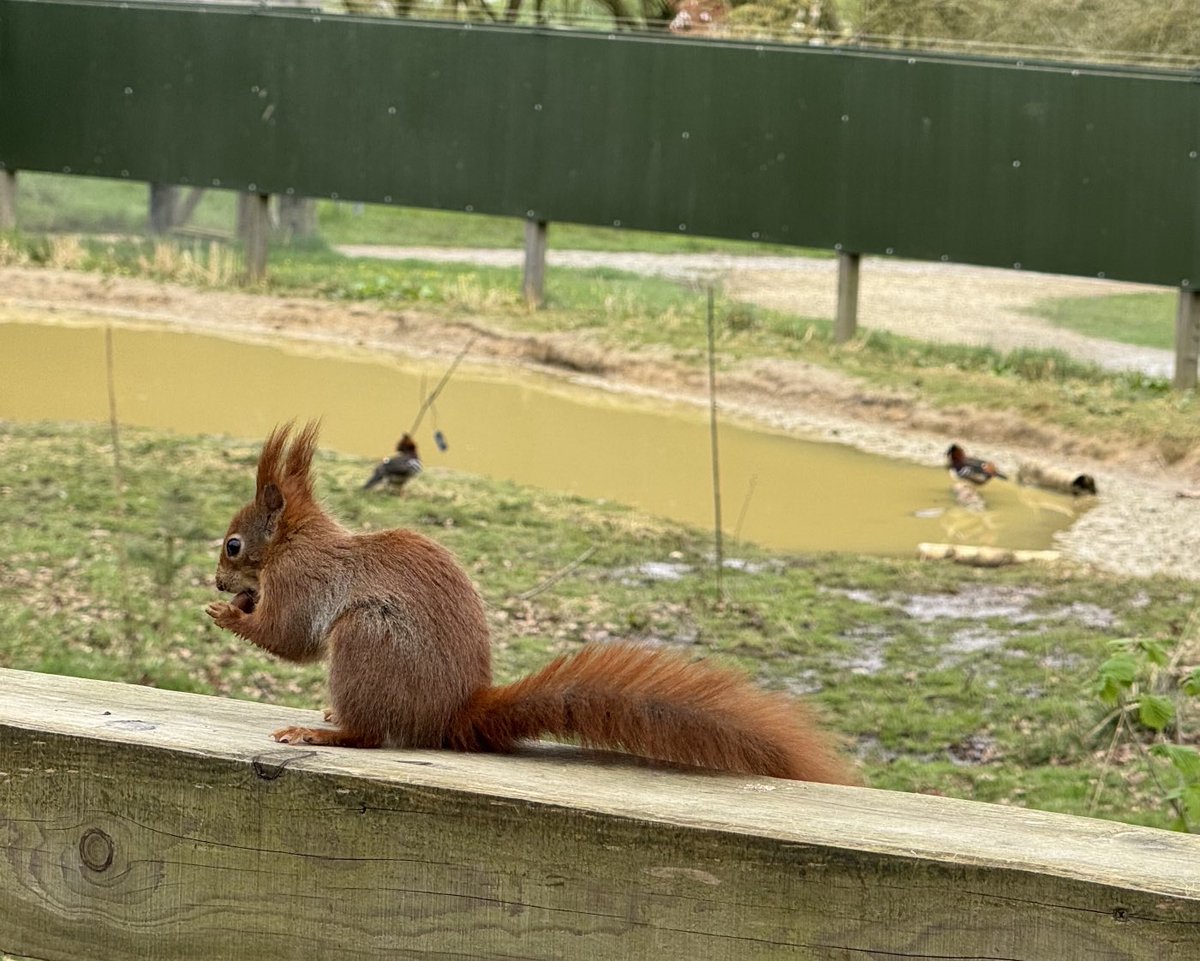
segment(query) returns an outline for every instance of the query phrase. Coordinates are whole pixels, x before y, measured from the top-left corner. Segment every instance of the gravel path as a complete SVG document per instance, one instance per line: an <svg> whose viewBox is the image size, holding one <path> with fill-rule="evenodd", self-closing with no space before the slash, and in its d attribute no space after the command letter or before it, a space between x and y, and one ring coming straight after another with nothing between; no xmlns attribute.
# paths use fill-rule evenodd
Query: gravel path
<svg viewBox="0 0 1200 961"><path fill-rule="evenodd" d="M1137 369L1156 376L1170 376L1174 368L1171 351L1126 345L1088 337L1048 324L1028 312L1037 301L1063 297L1094 297L1161 289L1138 284L960 265L864 258L860 276L859 325L925 339L993 346L1004 351L1019 348L1058 348L1074 357L1112 369ZM730 296L743 301L808 316L832 318L836 308L836 260L801 257L580 251L549 249L547 265L582 269L602 267L681 280L720 280ZM521 250L347 245L337 249L348 256L518 267L524 262Z"/></svg>

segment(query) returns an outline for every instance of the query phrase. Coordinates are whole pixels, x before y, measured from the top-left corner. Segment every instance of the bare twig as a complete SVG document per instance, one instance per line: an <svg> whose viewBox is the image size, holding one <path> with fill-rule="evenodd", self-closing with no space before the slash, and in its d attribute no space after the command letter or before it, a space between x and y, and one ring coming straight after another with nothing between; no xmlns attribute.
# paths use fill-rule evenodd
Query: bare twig
<svg viewBox="0 0 1200 961"><path fill-rule="evenodd" d="M1137 737L1135 733L1131 731L1130 741L1138 752L1157 790L1161 796L1166 797L1167 789L1159 777L1155 766L1148 752ZM1192 829L1184 804L1177 798L1167 798L1168 802L1174 810L1179 821L1184 827L1184 831L1190 833ZM1125 722L1126 716L1122 715L1121 721Z"/></svg>
<svg viewBox="0 0 1200 961"><path fill-rule="evenodd" d="M426 412L434 402L448 382L454 371L463 359L479 335L475 334L469 339L456 356L435 388L424 400L408 433L414 435Z"/></svg>
<svg viewBox="0 0 1200 961"><path fill-rule="evenodd" d="M1122 704L1110 712L1090 730L1087 736L1088 740L1096 738L1099 734L1109 723L1113 721L1126 710L1125 706Z"/></svg>
<svg viewBox="0 0 1200 961"><path fill-rule="evenodd" d="M715 369L715 341L714 296L713 289L710 285L707 292L708 370L709 376L710 421L710 441L714 513L714 533L716 560L716 581L718 598L723 597L723 545L718 436L718 426Z"/></svg>
<svg viewBox="0 0 1200 961"><path fill-rule="evenodd" d="M1105 754L1104 761L1089 804L1088 815L1092 816L1097 808L1103 791L1106 777L1111 765L1123 724L1125 707L1121 706L1109 716L1109 720L1115 716L1117 721L1109 747Z"/></svg>
<svg viewBox="0 0 1200 961"><path fill-rule="evenodd" d="M1159 777L1153 760L1133 729L1129 721L1129 713L1134 705L1123 703L1116 713L1116 725L1088 810L1089 817L1093 814L1099 802L1105 778L1109 770L1119 740L1123 732L1127 733L1129 742L1138 753L1146 770L1154 784L1160 796L1167 797L1167 788ZM1184 830L1190 832L1192 828L1184 805L1176 798L1167 798L1178 819L1184 826Z"/></svg>
<svg viewBox="0 0 1200 961"><path fill-rule="evenodd" d="M594 545L587 548L581 555L534 587L518 595L518 599L523 601L528 600L542 593L567 576L588 560L599 549Z"/></svg>
<svg viewBox="0 0 1200 961"><path fill-rule="evenodd" d="M119 523L125 512L124 488L119 423L117 411L113 334L112 325L105 325L105 360L109 415L113 452L113 480L115 503L114 513ZM128 554L123 530L114 530L113 539L121 592L127 591L130 581L128 566ZM136 659L139 653L129 603L122 603L124 628L131 658Z"/></svg>
<svg viewBox="0 0 1200 961"><path fill-rule="evenodd" d="M123 477L118 417L117 413L114 366L113 334L111 324L105 327L105 353L109 416L114 458L114 485L119 509L122 502Z"/></svg>
<svg viewBox="0 0 1200 961"><path fill-rule="evenodd" d="M743 524L749 505L755 491L758 479L758 474L754 474L750 479L746 495L743 501L734 530L733 539L739 541Z"/></svg>

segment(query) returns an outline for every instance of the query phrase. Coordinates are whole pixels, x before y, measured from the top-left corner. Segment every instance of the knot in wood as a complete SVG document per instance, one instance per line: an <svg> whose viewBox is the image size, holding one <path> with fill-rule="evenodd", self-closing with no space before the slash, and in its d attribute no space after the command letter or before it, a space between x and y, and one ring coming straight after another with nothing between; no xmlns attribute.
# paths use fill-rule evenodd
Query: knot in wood
<svg viewBox="0 0 1200 961"><path fill-rule="evenodd" d="M115 847L112 838L99 828L91 828L84 833L79 842L79 849L80 857L84 865L93 871L102 872L108 869L114 862Z"/></svg>

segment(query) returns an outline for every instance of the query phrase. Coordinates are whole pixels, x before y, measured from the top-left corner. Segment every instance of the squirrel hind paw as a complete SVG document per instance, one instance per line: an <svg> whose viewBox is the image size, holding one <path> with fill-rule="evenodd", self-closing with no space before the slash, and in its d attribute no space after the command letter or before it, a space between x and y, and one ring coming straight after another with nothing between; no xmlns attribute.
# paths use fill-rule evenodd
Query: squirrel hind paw
<svg viewBox="0 0 1200 961"><path fill-rule="evenodd" d="M277 742L291 744L301 744L364 748L375 748L381 746L382 740L366 735L359 735L343 729L314 728L299 726L293 726L274 731L272 736Z"/></svg>
<svg viewBox="0 0 1200 961"><path fill-rule="evenodd" d="M296 726L290 726L272 732L272 738L278 742L288 744L339 744L336 736L339 732L334 730Z"/></svg>

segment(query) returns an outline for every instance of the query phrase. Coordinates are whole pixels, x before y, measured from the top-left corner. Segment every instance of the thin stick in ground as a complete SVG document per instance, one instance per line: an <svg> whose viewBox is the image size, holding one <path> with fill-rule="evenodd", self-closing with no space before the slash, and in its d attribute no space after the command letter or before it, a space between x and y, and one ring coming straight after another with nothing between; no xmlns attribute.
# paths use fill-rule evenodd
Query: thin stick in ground
<svg viewBox="0 0 1200 961"><path fill-rule="evenodd" d="M588 560L597 550L597 546L591 545L583 553L562 568L551 575L534 587L518 595L519 600L526 601L542 593L567 576Z"/></svg>
<svg viewBox="0 0 1200 961"><path fill-rule="evenodd" d="M125 513L123 468L116 394L113 334L112 325L107 325L105 329L105 362L109 417L113 451L113 480L115 503L114 515L120 527ZM114 532L113 540L122 592L130 582L124 530L119 529ZM125 633L131 659L136 660L139 653L136 635L128 603L122 603Z"/></svg>
<svg viewBox="0 0 1200 961"><path fill-rule="evenodd" d="M716 582L718 598L723 597L723 543L719 459L717 403L716 399L714 293L711 285L707 292L707 314L708 360L710 415L710 442L714 515L714 531L716 570Z"/></svg>
<svg viewBox="0 0 1200 961"><path fill-rule="evenodd" d="M449 381L453 373L478 337L478 334L472 336L460 350L443 376L434 389L424 400L418 411L412 426L407 432L411 435L415 434L426 412L432 405L440 393Z"/></svg>
<svg viewBox="0 0 1200 961"><path fill-rule="evenodd" d="M114 462L113 467L114 486L119 510L122 502L123 474L116 398L114 364L113 332L111 325L105 327L105 356L109 419L112 441Z"/></svg>
<svg viewBox="0 0 1200 961"><path fill-rule="evenodd" d="M733 539L738 542L741 537L741 533L744 521L752 498L755 492L758 480L758 475L756 472L750 479L747 491L740 510L733 534Z"/></svg>

